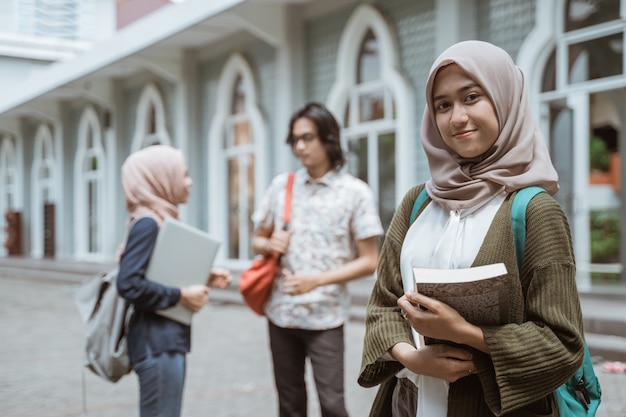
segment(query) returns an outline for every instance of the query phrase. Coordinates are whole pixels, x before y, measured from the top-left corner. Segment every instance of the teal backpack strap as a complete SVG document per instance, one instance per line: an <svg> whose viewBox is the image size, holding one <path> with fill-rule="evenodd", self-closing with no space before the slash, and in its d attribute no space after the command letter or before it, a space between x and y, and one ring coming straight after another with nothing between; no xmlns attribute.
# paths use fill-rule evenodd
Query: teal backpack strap
<svg viewBox="0 0 626 417"><path fill-rule="evenodd" d="M421 207L428 197L428 195L425 186L420 193L418 195L414 203L411 214L410 219L409 226L414 222L418 212Z"/></svg>
<svg viewBox="0 0 626 417"><path fill-rule="evenodd" d="M582 365L570 379L556 389L555 396L561 416L574 417L591 417L595 416L601 401L601 396L602 390L595 372L589 350L586 341L584 347L584 357Z"/></svg>
<svg viewBox="0 0 626 417"><path fill-rule="evenodd" d="M556 389L555 396L561 416L568 417L591 417L595 415L601 401L601 387L594 370L588 347L585 340L584 345L584 357L583 364L570 379ZM511 211L513 235L518 265L521 274L521 268L526 238L526 208L532 197L546 190L536 186L531 186L519 190L514 197Z"/></svg>
<svg viewBox="0 0 626 417"><path fill-rule="evenodd" d="M512 220L512 227L518 267L521 274L521 269L526 237L526 209L528 204L533 197L539 193L546 191L542 188L537 186L529 186L518 191L513 200L511 212Z"/></svg>

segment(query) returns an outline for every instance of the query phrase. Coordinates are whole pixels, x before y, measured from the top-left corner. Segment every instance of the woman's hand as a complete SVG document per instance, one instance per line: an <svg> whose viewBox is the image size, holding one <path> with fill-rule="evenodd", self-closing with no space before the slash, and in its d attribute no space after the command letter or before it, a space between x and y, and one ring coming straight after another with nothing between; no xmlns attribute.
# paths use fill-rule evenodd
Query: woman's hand
<svg viewBox="0 0 626 417"><path fill-rule="evenodd" d="M210 275L207 282L207 287L222 288L226 288L232 281L231 274L229 270L221 268L214 268L210 271Z"/></svg>
<svg viewBox="0 0 626 417"><path fill-rule="evenodd" d="M186 308L194 313L198 312L208 301L208 296L209 290L207 286L203 285L194 285L190 286L181 288L180 292L180 296L179 303Z"/></svg>
<svg viewBox="0 0 626 417"><path fill-rule="evenodd" d="M419 375L425 375L445 380L449 382L454 382L463 377L476 373L476 369L472 358L472 354L468 350L444 344L432 344L418 349L407 343L398 343L392 347L390 352L394 358L404 365L409 370Z"/></svg>
<svg viewBox="0 0 626 417"><path fill-rule="evenodd" d="M401 312L411 327L423 336L452 342L473 347L485 353L489 353L489 349L484 340L484 336L480 328L466 321L456 310L444 303L413 291L409 291L398 300L397 304L401 308Z"/></svg>

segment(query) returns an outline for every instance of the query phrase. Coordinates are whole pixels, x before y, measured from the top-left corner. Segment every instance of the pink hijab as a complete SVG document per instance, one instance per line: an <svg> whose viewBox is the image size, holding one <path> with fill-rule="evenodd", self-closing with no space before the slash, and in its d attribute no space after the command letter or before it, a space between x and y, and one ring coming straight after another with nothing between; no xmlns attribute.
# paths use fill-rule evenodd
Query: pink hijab
<svg viewBox="0 0 626 417"><path fill-rule="evenodd" d="M523 74L506 51L490 43L479 41L464 41L451 46L437 58L431 69L426 88L426 98L427 106L424 113L421 132L424 149L428 158L431 178L425 185L431 198L450 210L469 208L500 191L511 192L530 185L539 185L554 195L558 190L558 175L552 164L544 138L531 112ZM464 159L449 149L440 136L434 117L432 95L434 80L440 68L453 63L457 64L486 91L494 106L499 121L500 133L492 148L480 158Z"/></svg>
<svg viewBox="0 0 626 417"><path fill-rule="evenodd" d="M142 149L131 154L124 162L121 169L121 180L127 209L129 213L129 221L140 215L152 214L160 225L166 217L178 218L178 205L184 201L187 192L184 181L187 170L187 166L182 151L166 145L154 145Z"/></svg>

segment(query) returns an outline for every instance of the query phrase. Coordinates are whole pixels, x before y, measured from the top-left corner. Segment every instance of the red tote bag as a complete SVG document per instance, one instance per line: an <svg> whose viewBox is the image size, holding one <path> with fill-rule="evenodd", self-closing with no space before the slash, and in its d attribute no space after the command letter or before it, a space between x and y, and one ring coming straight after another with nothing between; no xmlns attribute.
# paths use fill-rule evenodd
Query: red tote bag
<svg viewBox="0 0 626 417"><path fill-rule="evenodd" d="M271 290L273 281L278 269L278 263L280 259L280 254L274 253L254 260L251 267L243 271L239 279L239 290L246 304L256 313L262 317L264 314L263 308ZM283 222L286 228L290 220L292 194L294 177L294 173L290 173L287 179L285 205L283 215Z"/></svg>

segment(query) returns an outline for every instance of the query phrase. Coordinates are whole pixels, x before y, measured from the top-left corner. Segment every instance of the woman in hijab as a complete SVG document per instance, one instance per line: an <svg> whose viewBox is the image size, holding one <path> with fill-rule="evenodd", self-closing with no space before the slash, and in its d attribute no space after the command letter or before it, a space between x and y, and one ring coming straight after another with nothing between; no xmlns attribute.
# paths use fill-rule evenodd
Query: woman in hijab
<svg viewBox="0 0 626 417"><path fill-rule="evenodd" d="M466 41L454 45L442 53L432 66L426 87L427 103L422 123L422 141L429 163L431 179L407 192L394 216L381 251L376 282L368 306L360 384L369 387L381 384L370 415L378 417L513 416L559 416L553 391L568 379L582 363L584 350L582 319L575 279L575 267L569 225L559 205L552 196L558 189L557 176L541 133L531 114L523 73L504 50L486 42ZM505 322L494 325L478 325L471 323L452 307L414 291L413 267L459 269L502 262L506 265L509 304ZM538 194L528 203L526 230L527 237L522 266L518 269L511 223L511 203L519 189L534 185L544 188L548 192ZM417 196L425 187L428 197L417 213L417 219L410 225L411 212ZM435 339L444 343L424 344L424 338Z"/></svg>
<svg viewBox="0 0 626 417"><path fill-rule="evenodd" d="M154 312L179 304L194 312L199 311L208 301L208 286L225 287L230 283L229 271L213 269L206 285L196 285L182 288L168 287L147 279L144 275L156 242L159 227L167 217L179 219L178 205L186 202L192 185L183 154L180 150L165 145L154 145L130 154L122 166L121 179L126 205L129 215L127 223L130 229L120 257L117 285L119 294L133 304L135 312L129 327L127 339L131 364L138 376L140 389L140 417L180 417L185 373L185 360L191 344L190 326L169 319Z"/></svg>

